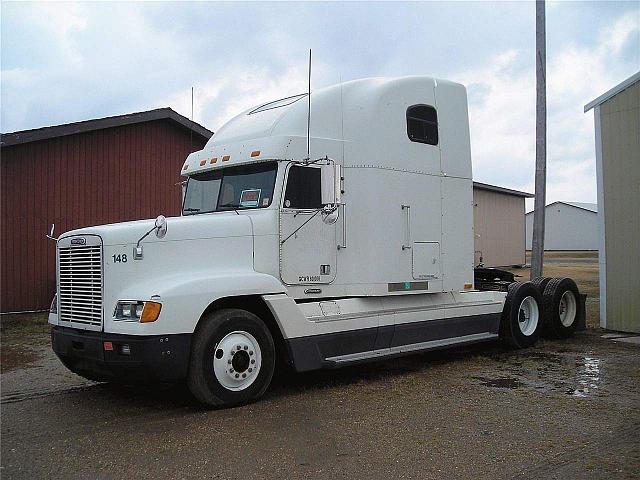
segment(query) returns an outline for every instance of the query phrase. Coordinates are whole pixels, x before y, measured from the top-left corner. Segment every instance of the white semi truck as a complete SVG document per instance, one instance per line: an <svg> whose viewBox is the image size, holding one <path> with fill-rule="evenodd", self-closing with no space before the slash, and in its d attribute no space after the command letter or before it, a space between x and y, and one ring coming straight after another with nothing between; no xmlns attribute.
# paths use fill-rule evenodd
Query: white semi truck
<svg viewBox="0 0 640 480"><path fill-rule="evenodd" d="M69 369L87 378L108 381L186 381L198 401L215 406L242 404L260 397L268 387L279 361L299 372L502 338L514 347L532 346L542 331L561 337L571 335L583 310L575 283L569 279L540 279L535 282L511 283L507 292L474 290L472 179L466 90L457 83L418 76L357 80L264 104L239 114L220 129L202 150L189 155L181 169L186 180L182 216L83 228L62 234L57 241L57 290L50 316L53 350Z"/></svg>

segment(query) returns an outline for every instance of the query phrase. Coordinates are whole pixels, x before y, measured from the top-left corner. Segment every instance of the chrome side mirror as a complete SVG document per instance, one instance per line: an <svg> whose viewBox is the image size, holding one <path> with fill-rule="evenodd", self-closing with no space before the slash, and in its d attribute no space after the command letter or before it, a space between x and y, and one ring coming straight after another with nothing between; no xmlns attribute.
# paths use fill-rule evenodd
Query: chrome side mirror
<svg viewBox="0 0 640 480"><path fill-rule="evenodd" d="M161 215L160 215L156 218L155 222L156 236L161 239L165 237L167 232L167 221L165 216Z"/></svg>
<svg viewBox="0 0 640 480"><path fill-rule="evenodd" d="M328 160L326 164L321 165L321 201L322 205L337 205L340 203L341 195L341 188L340 184L341 180L340 171L340 165L335 164L332 160Z"/></svg>

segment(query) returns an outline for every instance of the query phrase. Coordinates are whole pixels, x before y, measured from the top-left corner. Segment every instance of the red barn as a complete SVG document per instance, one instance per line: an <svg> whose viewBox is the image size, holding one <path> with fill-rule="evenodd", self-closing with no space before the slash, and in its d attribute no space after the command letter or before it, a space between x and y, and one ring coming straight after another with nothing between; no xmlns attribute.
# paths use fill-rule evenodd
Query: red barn
<svg viewBox="0 0 640 480"><path fill-rule="evenodd" d="M167 108L11 133L1 135L0 188L1 213L0 232L0 313L47 309L55 291L55 243L45 238L51 224L55 222L56 235L78 227L155 217L159 214L179 215L181 202L180 169L189 152L201 150L213 132Z"/></svg>

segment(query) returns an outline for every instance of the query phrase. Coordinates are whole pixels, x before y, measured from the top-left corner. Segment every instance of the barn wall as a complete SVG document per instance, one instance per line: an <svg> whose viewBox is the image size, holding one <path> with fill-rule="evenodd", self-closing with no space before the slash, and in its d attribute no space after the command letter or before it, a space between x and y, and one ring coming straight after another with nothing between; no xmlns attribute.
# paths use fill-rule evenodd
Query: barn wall
<svg viewBox="0 0 640 480"><path fill-rule="evenodd" d="M181 197L180 168L189 151L201 149L206 141L198 135L193 134L193 149L190 131L166 120L158 120L5 147L1 148L0 177L0 198L2 212L0 226L0 312L48 309L55 290L55 243L44 238L52 222L56 224L56 235L78 227L154 217L161 213L168 216L179 214Z"/></svg>
<svg viewBox="0 0 640 480"><path fill-rule="evenodd" d="M598 222L597 213L561 203L548 205L545 209L545 231L544 250L576 250L583 251L598 250ZM534 215L531 211L526 217L526 250L532 250L533 219Z"/></svg>
<svg viewBox="0 0 640 480"><path fill-rule="evenodd" d="M525 263L525 254L524 197L474 188L474 204L475 264L479 263L481 254L485 266L501 266L520 265Z"/></svg>
<svg viewBox="0 0 640 480"><path fill-rule="evenodd" d="M602 104L595 112L599 115L601 140L603 204L600 209L604 217L604 231L606 280L605 288L600 291L607 296L600 301L606 302L605 328L614 330L640 332L640 253L640 215L637 208L640 203L640 81Z"/></svg>

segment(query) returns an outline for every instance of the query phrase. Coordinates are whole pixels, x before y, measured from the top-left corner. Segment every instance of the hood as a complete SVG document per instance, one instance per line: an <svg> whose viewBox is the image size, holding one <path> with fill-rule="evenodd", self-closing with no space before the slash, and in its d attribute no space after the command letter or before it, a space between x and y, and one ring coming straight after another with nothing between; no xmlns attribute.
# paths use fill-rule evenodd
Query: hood
<svg viewBox="0 0 640 480"><path fill-rule="evenodd" d="M167 235L160 240L152 233L143 240L143 244L174 241L213 238L222 238L252 236L253 232L251 217L231 211L167 218ZM146 233L154 227L155 219L126 222L81 228L64 233L60 238L79 235L97 235L101 237L104 246L114 245L135 244Z"/></svg>

